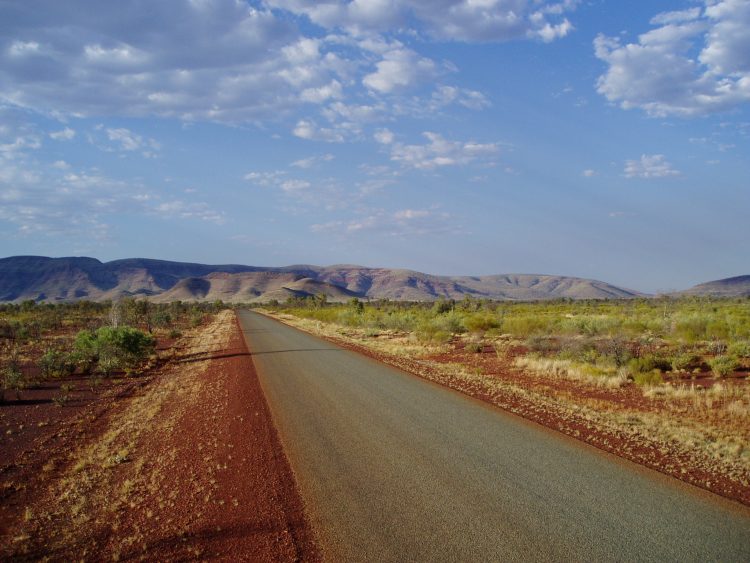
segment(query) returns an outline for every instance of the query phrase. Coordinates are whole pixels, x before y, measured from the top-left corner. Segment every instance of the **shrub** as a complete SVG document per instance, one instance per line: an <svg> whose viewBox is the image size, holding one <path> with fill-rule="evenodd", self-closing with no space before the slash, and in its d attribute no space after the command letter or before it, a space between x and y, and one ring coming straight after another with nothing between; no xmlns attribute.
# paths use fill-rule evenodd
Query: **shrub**
<svg viewBox="0 0 750 563"><path fill-rule="evenodd" d="M76 335L71 356L72 362L78 366L84 374L90 373L96 365L98 361L98 345L96 333L90 330L83 330Z"/></svg>
<svg viewBox="0 0 750 563"><path fill-rule="evenodd" d="M75 364L71 357L60 349L49 349L44 353L39 362L41 373L43 378L57 378L64 377L73 373L75 369Z"/></svg>
<svg viewBox="0 0 750 563"><path fill-rule="evenodd" d="M647 355L643 357L631 359L628 363L628 368L635 374L645 374L654 371L654 370L667 371L671 369L671 364L668 360L652 355Z"/></svg>
<svg viewBox="0 0 750 563"><path fill-rule="evenodd" d="M113 371L121 368L130 369L135 368L147 358L153 351L155 344L154 337L134 328L121 326L116 327L100 327L96 332L86 330L79 332L75 339L73 357L86 373L90 373L94 366L103 373L108 375Z"/></svg>
<svg viewBox="0 0 750 563"><path fill-rule="evenodd" d="M672 370L677 371L688 370L696 366L701 359L697 356L690 353L683 353L674 356L671 360L671 366Z"/></svg>
<svg viewBox="0 0 750 563"><path fill-rule="evenodd" d="M709 364L713 373L719 377L725 377L730 375L739 367L739 363L736 357L726 355L722 355L714 358L709 361Z"/></svg>
<svg viewBox="0 0 750 563"><path fill-rule="evenodd" d="M20 391L26 388L27 384L27 381L17 362L12 359L3 370L2 375L2 384L3 390L7 389L15 391L16 399L18 399L20 395Z"/></svg>
<svg viewBox="0 0 750 563"><path fill-rule="evenodd" d="M655 370L643 372L633 373L633 380L636 385L642 386L646 386L659 385L663 383L663 379L661 373L657 368Z"/></svg>
<svg viewBox="0 0 750 563"><path fill-rule="evenodd" d="M499 328L500 325L497 319L494 315L487 313L474 313L463 318L462 323L466 330L472 333L482 333L495 328Z"/></svg>
<svg viewBox="0 0 750 563"><path fill-rule="evenodd" d="M746 341L736 341L729 345L727 351L729 355L734 356L740 358L750 358L750 342Z"/></svg>

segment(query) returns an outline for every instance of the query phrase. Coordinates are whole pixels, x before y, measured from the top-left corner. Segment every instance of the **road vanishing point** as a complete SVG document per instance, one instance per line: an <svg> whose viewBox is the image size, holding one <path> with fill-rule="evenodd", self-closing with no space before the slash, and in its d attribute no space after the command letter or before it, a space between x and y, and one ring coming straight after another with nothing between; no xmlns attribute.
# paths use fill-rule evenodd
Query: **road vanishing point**
<svg viewBox="0 0 750 563"><path fill-rule="evenodd" d="M252 358L311 521L327 561L410 561L597 561L750 561L750 512L748 508L621 459L466 396L342 348L252 311L239 311L239 317Z"/></svg>

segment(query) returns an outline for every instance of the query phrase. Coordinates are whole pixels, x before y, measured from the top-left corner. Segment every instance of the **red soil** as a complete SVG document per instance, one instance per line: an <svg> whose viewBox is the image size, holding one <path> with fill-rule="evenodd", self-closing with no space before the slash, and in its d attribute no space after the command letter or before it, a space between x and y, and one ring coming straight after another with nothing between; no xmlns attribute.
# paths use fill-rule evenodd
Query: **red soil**
<svg viewBox="0 0 750 563"><path fill-rule="evenodd" d="M304 514L303 505L235 317L225 319L232 324L227 345L198 355L189 350L179 350L171 362L139 381L126 383L120 394L90 405L61 425L51 437L39 439L0 473L4 485L0 533L0 558L71 560L129 559L156 561L211 559L231 561L316 561L321 558ZM136 398L163 392L169 399L149 427L142 428L134 448L103 467L75 469L73 465L86 444L101 442L135 405ZM81 491L76 502L54 496L62 490ZM201 370L191 372L189 365L201 363ZM83 514L76 514L76 503L83 508Z"/></svg>

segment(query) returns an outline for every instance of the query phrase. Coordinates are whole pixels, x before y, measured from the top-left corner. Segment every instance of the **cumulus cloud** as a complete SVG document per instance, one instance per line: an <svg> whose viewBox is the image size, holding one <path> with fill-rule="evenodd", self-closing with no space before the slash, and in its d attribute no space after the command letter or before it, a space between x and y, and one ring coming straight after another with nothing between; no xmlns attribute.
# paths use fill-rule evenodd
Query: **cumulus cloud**
<svg viewBox="0 0 750 563"><path fill-rule="evenodd" d="M640 108L655 116L673 115L687 117L730 110L750 100L750 3L745 0L705 0L704 5L686 10L659 14L650 21L655 28L639 36L637 42L623 44L619 39L599 35L594 41L595 55L608 65L608 69L597 81L598 92L625 109Z"/></svg>
<svg viewBox="0 0 750 563"><path fill-rule="evenodd" d="M246 3L233 0L200 1L166 0L149 4L149 10L135 9L129 2L107 3L71 0L63 5L55 0L42 0L31 3L18 3L2 24L0 39L0 100L23 107L79 115L155 115L185 119L233 122L267 118L304 100L313 102L337 96L336 70L338 63L334 55L320 51L316 41L302 37L293 23L265 8L253 8Z"/></svg>
<svg viewBox="0 0 750 563"><path fill-rule="evenodd" d="M576 8L577 0L548 1L540 0L317 0L268 0L269 5L288 10L307 17L316 24L327 29L344 28L355 34L364 34L368 32L382 32L413 25L419 30L437 39L461 41L504 41L522 38L535 38L544 41L551 41L568 34L573 26L564 15Z"/></svg>
<svg viewBox="0 0 750 563"><path fill-rule="evenodd" d="M671 177L680 175L679 171L673 168L663 155L659 154L651 155L643 155L637 160L627 160L625 164L624 175L629 178L642 178L647 179Z"/></svg>
<svg viewBox="0 0 750 563"><path fill-rule="evenodd" d="M379 93L388 93L412 87L418 83L436 77L438 70L437 65L430 59L420 56L410 49L400 48L386 52L381 61L377 62L375 71L365 76L362 81L366 87Z"/></svg>
<svg viewBox="0 0 750 563"><path fill-rule="evenodd" d="M466 165L478 159L492 157L500 151L497 143L489 143L483 144L470 141L464 142L447 140L441 134L426 131L423 135L429 142L421 145L408 145L400 143L393 143L391 150L391 160L399 163L404 166L417 169L428 170L446 166Z"/></svg>
<svg viewBox="0 0 750 563"><path fill-rule="evenodd" d="M62 130L49 133L49 137L54 140L63 141L71 140L76 136L76 131L67 127Z"/></svg>
<svg viewBox="0 0 750 563"><path fill-rule="evenodd" d="M313 185L307 180L296 178L289 178L285 171L276 170L268 172L250 172L245 175L244 179L256 185L263 187L274 187L286 193L298 193L308 189Z"/></svg>
<svg viewBox="0 0 750 563"><path fill-rule="evenodd" d="M143 151L144 157L153 154L149 151L158 150L161 148L159 143L153 139L144 138L140 135L136 134L125 128L106 128L107 137L119 150L127 152L139 151Z"/></svg>
<svg viewBox="0 0 750 563"><path fill-rule="evenodd" d="M387 145L392 143L394 141L395 137L394 133L387 128L383 128L376 131L373 136L374 140L378 143Z"/></svg>
<svg viewBox="0 0 750 563"><path fill-rule="evenodd" d="M344 141L344 136L341 131L331 128L319 127L315 121L311 120L299 120L293 130L293 134L300 138L308 140L315 140L338 143Z"/></svg>

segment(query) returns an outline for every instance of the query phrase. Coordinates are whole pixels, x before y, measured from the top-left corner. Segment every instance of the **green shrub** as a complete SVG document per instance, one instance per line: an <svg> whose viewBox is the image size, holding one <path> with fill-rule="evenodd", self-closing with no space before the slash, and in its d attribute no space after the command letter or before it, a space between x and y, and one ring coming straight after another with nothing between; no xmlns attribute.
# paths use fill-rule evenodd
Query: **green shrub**
<svg viewBox="0 0 750 563"><path fill-rule="evenodd" d="M694 366L695 368L700 361L700 358L694 354L688 353L682 353L674 356L671 360L671 367L673 371L679 371L692 369Z"/></svg>
<svg viewBox="0 0 750 563"><path fill-rule="evenodd" d="M663 378L661 372L657 369L650 371L642 372L638 372L633 374L633 380L635 384L640 386L653 385L658 385L663 383Z"/></svg>
<svg viewBox="0 0 750 563"><path fill-rule="evenodd" d="M46 379L51 378L59 378L67 376L74 372L76 365L71 356L61 350L52 348L46 351L40 359L39 364L42 377Z"/></svg>
<svg viewBox="0 0 750 563"><path fill-rule="evenodd" d="M750 358L750 341L737 341L732 343L728 346L727 353L732 356L739 358Z"/></svg>
<svg viewBox="0 0 750 563"><path fill-rule="evenodd" d="M719 377L725 377L730 375L739 368L739 363L736 357L725 355L717 356L709 361L709 364L713 373Z"/></svg>
<svg viewBox="0 0 750 563"><path fill-rule="evenodd" d="M495 328L499 328L500 324L494 315L487 313L476 313L465 316L462 320L462 324L466 330L472 333L482 333Z"/></svg>
<svg viewBox="0 0 750 563"><path fill-rule="evenodd" d="M74 341L71 357L72 362L79 367L84 374L91 373L98 361L98 345L96 333L90 330L83 330L78 333Z"/></svg>
<svg viewBox="0 0 750 563"><path fill-rule="evenodd" d="M664 358L663 358L651 354L638 358L634 358L629 361L627 365L631 372L635 374L643 374L651 372L655 370L666 371L671 370L671 362Z"/></svg>
<svg viewBox="0 0 750 563"><path fill-rule="evenodd" d="M16 399L18 399L20 395L20 391L26 388L27 384L27 380L16 361L11 360L3 369L2 376L2 388L15 391Z"/></svg>
<svg viewBox="0 0 750 563"><path fill-rule="evenodd" d="M86 373L90 373L94 367L106 375L118 369L132 369L138 367L153 351L155 344L154 337L139 330L129 327L120 326L116 328L112 327L101 327L95 332L86 330L79 332L75 339L73 357L75 361Z"/></svg>

